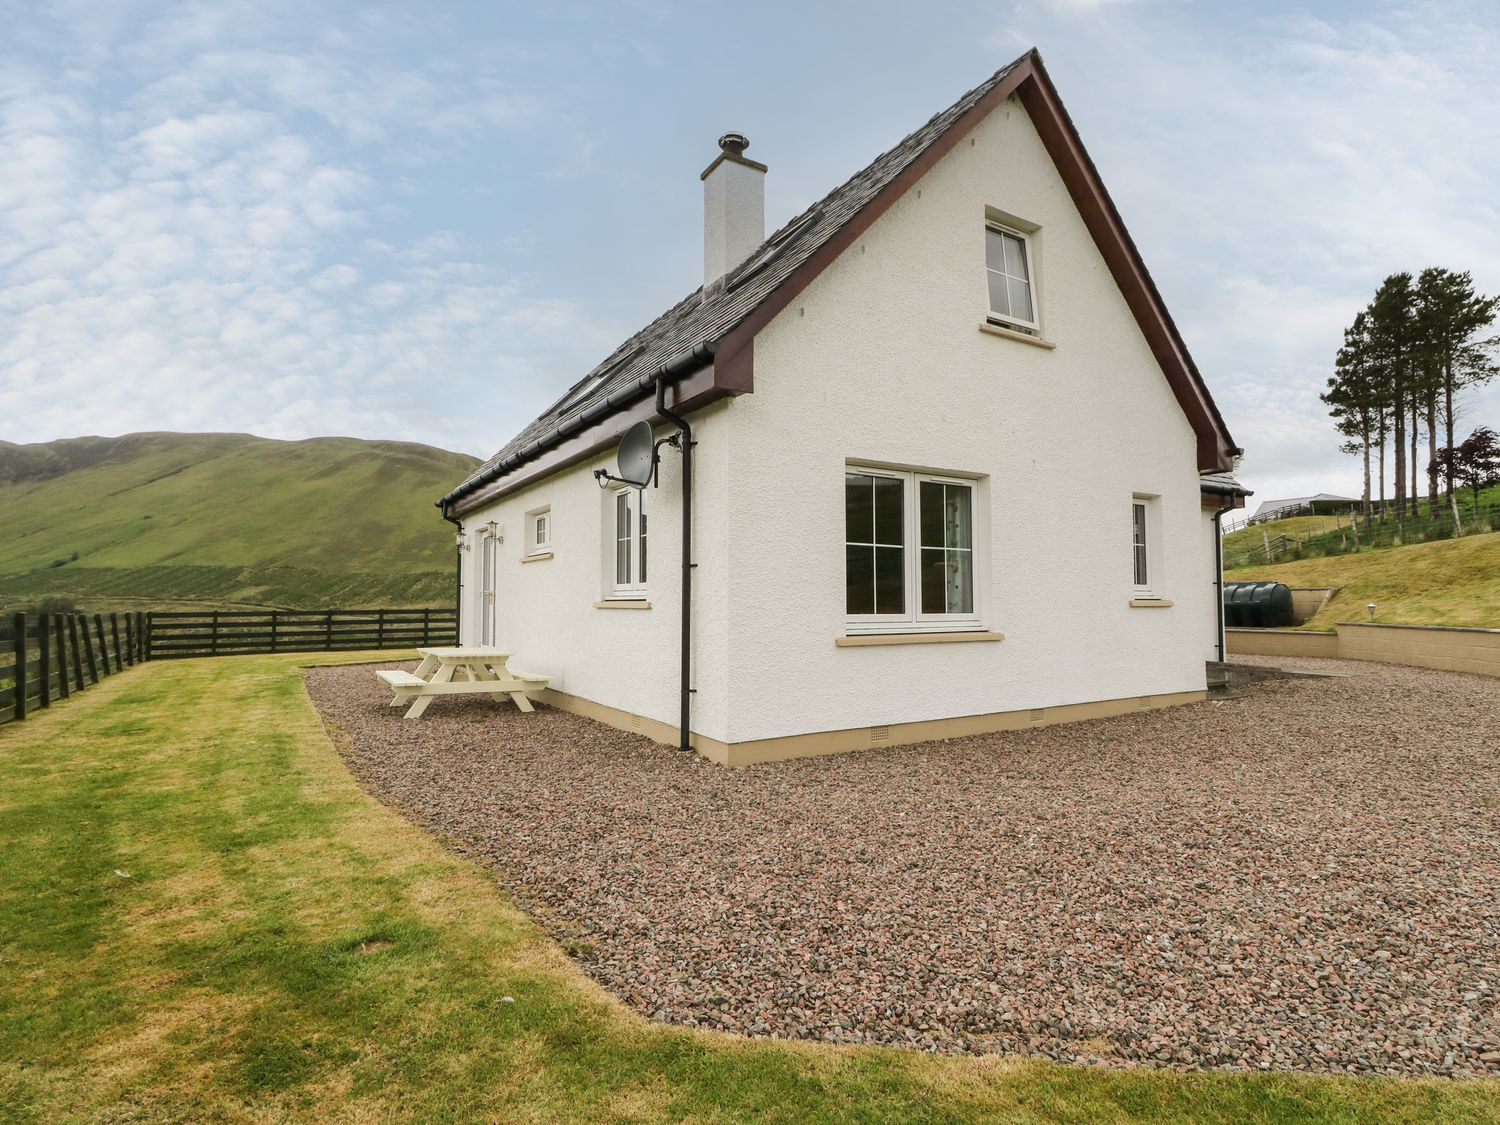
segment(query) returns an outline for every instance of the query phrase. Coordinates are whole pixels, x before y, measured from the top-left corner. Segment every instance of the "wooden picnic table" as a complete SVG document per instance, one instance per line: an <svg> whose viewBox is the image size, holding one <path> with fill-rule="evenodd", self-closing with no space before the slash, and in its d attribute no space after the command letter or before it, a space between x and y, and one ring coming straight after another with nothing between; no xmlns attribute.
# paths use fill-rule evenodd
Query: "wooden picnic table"
<svg viewBox="0 0 1500 1125"><path fill-rule="evenodd" d="M414 672L382 671L376 674L394 693L390 705L397 706L409 699L413 701L405 716L409 719L419 718L437 695L488 694L497 702L508 696L522 712L530 712L534 710L525 692L546 687L549 678L511 671L507 666L510 654L495 648L480 646L448 646L417 649L421 659Z"/></svg>

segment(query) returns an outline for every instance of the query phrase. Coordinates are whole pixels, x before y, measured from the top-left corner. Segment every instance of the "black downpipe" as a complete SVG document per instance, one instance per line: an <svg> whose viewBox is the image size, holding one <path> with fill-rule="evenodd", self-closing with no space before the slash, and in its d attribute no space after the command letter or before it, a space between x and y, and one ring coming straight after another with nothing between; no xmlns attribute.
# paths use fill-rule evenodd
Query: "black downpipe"
<svg viewBox="0 0 1500 1125"><path fill-rule="evenodd" d="M659 376L656 385L656 412L679 429L682 460L682 569L681 590L680 689L679 751L688 752L692 750L690 739L691 666L691 591L693 563L692 558L692 452L694 444L691 427L687 420L668 409L665 402L667 375Z"/></svg>
<svg viewBox="0 0 1500 1125"><path fill-rule="evenodd" d="M461 520L448 514L448 506L446 501L440 503L441 515L444 520L454 525L456 529L455 538L455 644L461 644L462 586L462 559L463 555L462 532L463 526Z"/></svg>
<svg viewBox="0 0 1500 1125"><path fill-rule="evenodd" d="M1223 598L1223 590L1224 582L1222 516L1234 508L1226 507L1217 509L1214 514L1215 546L1215 594L1217 627L1216 643L1219 664L1227 663L1227 652L1225 636L1225 622Z"/></svg>

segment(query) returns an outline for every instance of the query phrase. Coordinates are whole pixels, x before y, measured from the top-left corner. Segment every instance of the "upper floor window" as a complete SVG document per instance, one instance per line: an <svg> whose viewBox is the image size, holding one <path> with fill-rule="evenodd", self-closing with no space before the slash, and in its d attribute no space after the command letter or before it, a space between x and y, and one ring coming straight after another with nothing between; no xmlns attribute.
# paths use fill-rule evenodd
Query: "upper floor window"
<svg viewBox="0 0 1500 1125"><path fill-rule="evenodd" d="M986 224L986 265L989 299L990 319L1035 333L1039 329L1033 280L1034 274L1033 247L1031 236L1018 230L991 221Z"/></svg>
<svg viewBox="0 0 1500 1125"><path fill-rule="evenodd" d="M647 576L647 530L646 490L627 486L613 490L610 496L608 518L611 572L610 588L612 598L637 598L645 595Z"/></svg>
<svg viewBox="0 0 1500 1125"><path fill-rule="evenodd" d="M850 629L859 632L893 632L977 628L974 516L975 481L911 472L850 466L845 477L846 542L846 609Z"/></svg>

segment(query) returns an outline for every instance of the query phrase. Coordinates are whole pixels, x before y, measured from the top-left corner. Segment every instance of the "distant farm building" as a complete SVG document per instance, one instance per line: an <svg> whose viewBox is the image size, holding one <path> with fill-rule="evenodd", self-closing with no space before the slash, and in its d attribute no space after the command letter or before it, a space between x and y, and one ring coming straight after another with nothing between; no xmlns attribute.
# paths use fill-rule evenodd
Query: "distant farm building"
<svg viewBox="0 0 1500 1125"><path fill-rule="evenodd" d="M1323 493L1316 495L1262 502L1247 522L1252 524L1301 515L1328 514L1347 512L1350 507L1359 503L1359 499Z"/></svg>

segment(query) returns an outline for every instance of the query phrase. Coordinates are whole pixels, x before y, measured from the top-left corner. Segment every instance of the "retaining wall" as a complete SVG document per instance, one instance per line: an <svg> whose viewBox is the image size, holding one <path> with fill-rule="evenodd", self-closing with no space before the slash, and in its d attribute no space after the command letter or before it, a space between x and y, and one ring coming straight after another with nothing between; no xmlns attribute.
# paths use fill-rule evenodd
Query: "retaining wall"
<svg viewBox="0 0 1500 1125"><path fill-rule="evenodd" d="M1360 623L1339 623L1334 632L1315 632L1275 629L1228 628L1225 632L1229 654L1281 657L1307 657L1375 661L1472 673L1500 677L1500 629L1461 628Z"/></svg>

